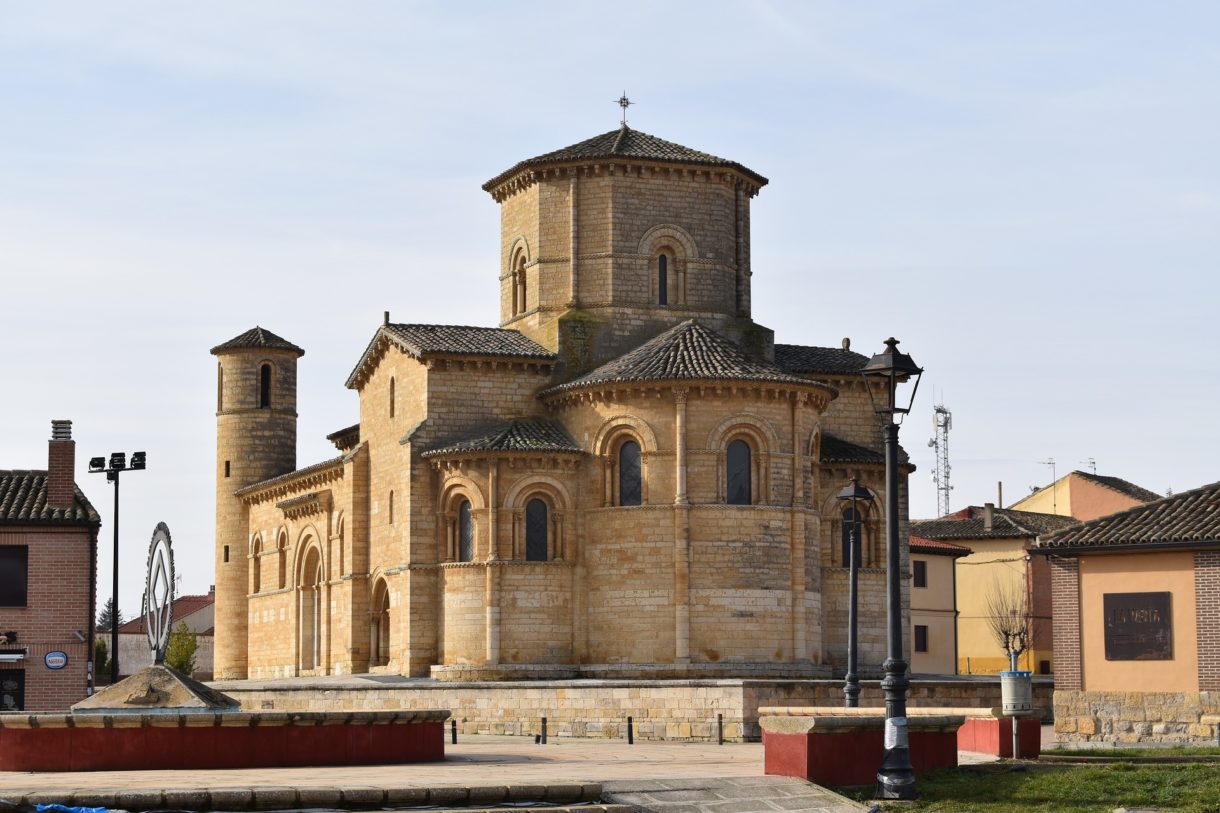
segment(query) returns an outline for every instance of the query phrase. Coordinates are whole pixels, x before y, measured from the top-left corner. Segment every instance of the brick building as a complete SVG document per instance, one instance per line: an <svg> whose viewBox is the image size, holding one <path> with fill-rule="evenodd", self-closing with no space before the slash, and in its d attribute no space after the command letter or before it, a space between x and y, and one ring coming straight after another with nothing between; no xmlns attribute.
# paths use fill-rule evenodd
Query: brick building
<svg viewBox="0 0 1220 813"><path fill-rule="evenodd" d="M86 695L91 664L95 607L96 543L101 518L74 482L75 449L70 421L53 421L47 470L0 470L0 711L16 710L45 711L63 710Z"/></svg>
<svg viewBox="0 0 1220 813"><path fill-rule="evenodd" d="M1054 697L1056 733L1059 741L1086 743L1166 742L1215 742L1220 714L1220 487L1217 483L1086 522L1040 539L1036 550L1048 561L1052 577L1055 622L1056 680Z"/></svg>
<svg viewBox="0 0 1220 813"><path fill-rule="evenodd" d="M483 186L501 208L499 328L392 323L388 313L345 383L358 397L359 423L331 434L338 457L296 468L296 366L304 350L259 326L217 347L216 678L255 678L373 671L450 679L601 676L827 676L844 660L848 579L840 543L847 520L861 523L861 668L879 673L885 646L883 499L865 516L846 519L834 496L851 477L884 494L880 427L859 372L869 358L849 348L780 344L751 314L750 201L768 181L740 164L629 129L619 129L517 164ZM907 463L903 465L900 513L905 541Z"/></svg>

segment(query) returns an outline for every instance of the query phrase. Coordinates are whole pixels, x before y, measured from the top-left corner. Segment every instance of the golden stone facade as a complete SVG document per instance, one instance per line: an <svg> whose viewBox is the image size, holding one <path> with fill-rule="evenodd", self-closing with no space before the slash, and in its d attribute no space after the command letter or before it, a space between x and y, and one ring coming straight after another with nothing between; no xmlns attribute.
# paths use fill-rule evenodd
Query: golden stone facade
<svg viewBox="0 0 1220 813"><path fill-rule="evenodd" d="M304 350L258 327L218 347L216 678L231 679L376 672L455 679L603 677L827 677L844 659L847 608L842 511L833 497L852 475L882 496L881 429L858 371L868 359L843 347L775 345L772 332L751 320L750 201L767 180L743 166L624 128L516 165L484 186L501 207L501 328L383 323L346 382L359 398L359 424L330 435L341 453L332 460L295 470L295 367ZM877 672L884 657L883 500L862 523L861 666ZM905 465L900 509L906 569Z"/></svg>

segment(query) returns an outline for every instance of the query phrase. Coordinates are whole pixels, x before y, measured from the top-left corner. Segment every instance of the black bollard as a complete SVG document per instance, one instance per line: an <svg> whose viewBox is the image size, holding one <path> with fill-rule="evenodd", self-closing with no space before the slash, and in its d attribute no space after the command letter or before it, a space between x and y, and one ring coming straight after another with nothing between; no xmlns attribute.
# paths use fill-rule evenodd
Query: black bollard
<svg viewBox="0 0 1220 813"><path fill-rule="evenodd" d="M724 743L723 714L717 714L718 745L723 745Z"/></svg>
<svg viewBox="0 0 1220 813"><path fill-rule="evenodd" d="M541 744L547 744L547 718L542 716L541 721Z"/></svg>
<svg viewBox="0 0 1220 813"><path fill-rule="evenodd" d="M633 745L634 741L633 722L633 718L630 716L628 716L627 721L627 739L629 745Z"/></svg>
<svg viewBox="0 0 1220 813"><path fill-rule="evenodd" d="M451 719L451 743L455 746L457 743L457 725L455 719Z"/></svg>

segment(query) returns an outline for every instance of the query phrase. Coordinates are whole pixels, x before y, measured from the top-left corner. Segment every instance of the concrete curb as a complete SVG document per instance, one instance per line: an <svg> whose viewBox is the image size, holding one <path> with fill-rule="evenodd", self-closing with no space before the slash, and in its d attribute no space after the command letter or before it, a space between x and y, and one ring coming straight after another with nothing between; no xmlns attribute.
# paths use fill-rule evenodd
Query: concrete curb
<svg viewBox="0 0 1220 813"><path fill-rule="evenodd" d="M102 807L132 811L167 809L193 811L285 810L299 808L317 808L361 810L388 807L426 806L437 808L457 806L473 807L546 801L556 805L601 802L602 785L595 783L557 783L553 784L491 785L483 786L379 787L367 786L300 788L267 785L248 787L194 788L118 791L0 791L0 796L16 804L59 804L82 807Z"/></svg>

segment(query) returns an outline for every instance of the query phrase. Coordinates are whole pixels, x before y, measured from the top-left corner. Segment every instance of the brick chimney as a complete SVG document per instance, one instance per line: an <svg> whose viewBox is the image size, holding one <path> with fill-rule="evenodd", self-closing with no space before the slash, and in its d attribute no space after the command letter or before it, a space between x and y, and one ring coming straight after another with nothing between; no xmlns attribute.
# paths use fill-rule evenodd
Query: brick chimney
<svg viewBox="0 0 1220 813"><path fill-rule="evenodd" d="M75 465L75 443L71 437L71 420L52 420L52 436L49 443L47 487L47 504L54 508L68 508L73 504L75 495L74 473Z"/></svg>
<svg viewBox="0 0 1220 813"><path fill-rule="evenodd" d="M993 503L985 503L983 512L984 528L984 532L991 532L993 529L994 515L994 509L995 507Z"/></svg>

